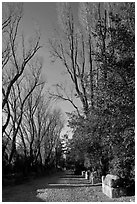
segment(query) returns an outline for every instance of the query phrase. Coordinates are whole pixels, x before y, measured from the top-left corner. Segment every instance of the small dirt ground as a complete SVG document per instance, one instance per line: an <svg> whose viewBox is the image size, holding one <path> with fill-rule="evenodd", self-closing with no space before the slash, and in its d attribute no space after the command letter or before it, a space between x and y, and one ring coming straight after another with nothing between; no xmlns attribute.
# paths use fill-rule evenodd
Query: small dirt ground
<svg viewBox="0 0 137 204"><path fill-rule="evenodd" d="M101 185L99 184L98 184L94 186L89 184L89 182L81 176L76 176L74 175L70 172L61 172L53 175L48 176L35 179L20 185L4 187L2 193L2 201L5 202L126 202L135 201L135 197L134 196L130 197L123 197L119 198L111 199L102 193Z"/></svg>

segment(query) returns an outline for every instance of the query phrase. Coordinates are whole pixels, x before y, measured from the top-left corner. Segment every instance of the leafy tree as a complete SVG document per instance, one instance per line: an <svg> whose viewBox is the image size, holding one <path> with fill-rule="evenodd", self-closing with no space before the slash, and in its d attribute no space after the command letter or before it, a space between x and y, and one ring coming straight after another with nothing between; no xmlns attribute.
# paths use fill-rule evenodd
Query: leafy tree
<svg viewBox="0 0 137 204"><path fill-rule="evenodd" d="M101 168L104 175L108 172L114 173L124 178L130 179L134 174L134 112L135 107L134 94L135 79L134 78L134 40L135 36L134 29L134 3L117 3L119 4L111 3L105 5L98 3L94 3L94 10L91 3L85 3L82 8L82 15L86 20L86 22L90 29L85 32L90 32L92 39L96 39L94 45L96 49L92 49L92 59L94 59L96 69L98 77L96 79L96 87L94 90L94 101L96 106L90 106L88 115L80 117L73 113L69 115L69 125L73 130L73 142L72 155L74 155L73 148L76 152L76 157L83 159L81 156L81 151L84 157L89 159L91 165ZM94 25L90 24L93 20L91 19L96 19ZM104 9L101 11L101 6ZM117 165L115 165L117 161Z"/></svg>

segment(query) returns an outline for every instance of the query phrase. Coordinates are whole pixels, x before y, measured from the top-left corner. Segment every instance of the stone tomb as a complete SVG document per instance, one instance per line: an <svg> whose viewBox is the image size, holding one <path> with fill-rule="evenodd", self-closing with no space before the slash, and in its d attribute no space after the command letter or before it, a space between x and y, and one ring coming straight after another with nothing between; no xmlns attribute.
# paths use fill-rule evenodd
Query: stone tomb
<svg viewBox="0 0 137 204"><path fill-rule="evenodd" d="M85 175L85 179L88 179L88 172L86 170Z"/></svg>
<svg viewBox="0 0 137 204"><path fill-rule="evenodd" d="M86 170L88 171L85 171L84 176L85 174L85 179L90 180L91 171L90 170Z"/></svg>
<svg viewBox="0 0 137 204"><path fill-rule="evenodd" d="M120 197L125 195L126 193L124 188L118 186L119 180L120 178L118 176L109 174L105 176L102 176L102 192L107 195L107 196L111 198L115 198Z"/></svg>
<svg viewBox="0 0 137 204"><path fill-rule="evenodd" d="M89 180L89 181L93 186L94 184L94 180L96 176L96 172L92 172L89 170L83 173L82 171L82 175L86 176L85 177L85 179Z"/></svg>
<svg viewBox="0 0 137 204"><path fill-rule="evenodd" d="M89 179L91 184L94 185L96 177L96 172L91 172L90 174L90 178Z"/></svg>
<svg viewBox="0 0 137 204"><path fill-rule="evenodd" d="M85 176L85 171L82 171L82 176L86 177Z"/></svg>

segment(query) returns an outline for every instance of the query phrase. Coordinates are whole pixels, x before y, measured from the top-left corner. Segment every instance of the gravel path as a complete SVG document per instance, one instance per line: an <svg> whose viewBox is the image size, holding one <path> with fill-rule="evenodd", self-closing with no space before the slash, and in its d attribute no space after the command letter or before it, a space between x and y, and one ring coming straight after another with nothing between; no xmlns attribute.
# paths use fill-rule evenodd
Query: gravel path
<svg viewBox="0 0 137 204"><path fill-rule="evenodd" d="M123 197L115 199L111 199L102 193L101 185L97 185L95 186L89 185L88 181L83 178L79 176L72 175L70 174L59 173L54 176L50 177L39 178L25 184L20 185L12 187L7 187L3 189L3 202L128 202L135 199L133 198L135 197Z"/></svg>

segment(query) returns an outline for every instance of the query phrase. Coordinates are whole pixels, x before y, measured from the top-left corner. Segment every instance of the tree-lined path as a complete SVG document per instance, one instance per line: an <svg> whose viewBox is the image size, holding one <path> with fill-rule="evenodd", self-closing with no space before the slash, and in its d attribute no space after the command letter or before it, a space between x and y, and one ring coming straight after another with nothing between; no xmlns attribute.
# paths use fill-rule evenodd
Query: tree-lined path
<svg viewBox="0 0 137 204"><path fill-rule="evenodd" d="M96 201L130 201L131 197L125 197L117 199L110 199L102 193L101 184L91 185L83 176L76 176L70 172L58 172L63 169L75 169L75 174L80 175L82 170L96 172L94 178L101 181L101 177L109 174L119 176L119 186L125 189L127 195L135 195L135 2L2 2L2 9L2 167L3 201L38 201L42 202L59 201L87 201L91 202Z"/></svg>
<svg viewBox="0 0 137 204"><path fill-rule="evenodd" d="M125 201L129 201L134 198L132 197L123 197L115 199L111 199L102 193L101 185L91 185L86 179L81 176L79 176L75 175L70 172L66 171L68 172L62 172L58 173L55 175L42 178L39 178L21 185L13 186L7 186L7 187L3 189L3 202L108 202L106 201L110 202L117 201L115 202Z"/></svg>

